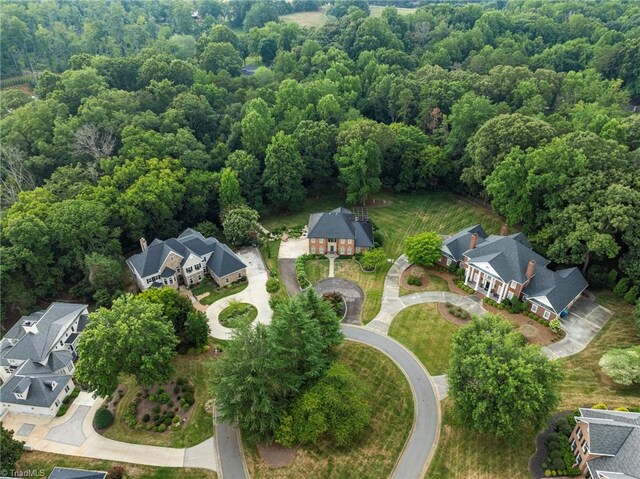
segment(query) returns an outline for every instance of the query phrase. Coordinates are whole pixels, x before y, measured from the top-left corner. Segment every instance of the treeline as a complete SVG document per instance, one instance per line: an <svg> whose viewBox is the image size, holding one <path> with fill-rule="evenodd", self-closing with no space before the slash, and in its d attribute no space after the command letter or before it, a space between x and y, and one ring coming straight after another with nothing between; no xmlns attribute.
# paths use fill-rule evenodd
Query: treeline
<svg viewBox="0 0 640 479"><path fill-rule="evenodd" d="M303 29L293 23L280 23L270 10L280 3L230 1L219 13L210 13L217 3L155 2L93 3L3 4L2 31L4 45L7 25L25 23L28 37L34 24L57 39L60 24L82 36L91 22L110 22L114 16L101 9L122 9L159 27L132 48L107 27L98 47L114 44L121 50L71 50L54 57L66 62L62 74L48 70L39 75L34 99L17 90L1 92L2 186L2 256L3 304L29 310L37 298L51 298L73 285L77 293L92 294L89 253L102 255L98 264L117 259L140 237L166 237L203 221L221 222L221 214L238 202L260 211L297 208L305 197L337 184L345 191L347 203L361 203L381 189L419 193L441 187L486 199L513 224L520 224L535 244L557 263L585 265L618 259L625 275L640 285L640 117L627 108L639 95L640 5L633 2L507 2L502 8L476 4L430 4L405 17L388 7L379 18L369 17L366 3L355 0L330 6L331 19L323 28ZM22 50L12 46L16 63L28 60L49 67L30 39ZM252 76L241 73L247 56L260 65ZM316 8L314 2L299 2L290 8ZM179 26L187 13L190 28Z"/></svg>

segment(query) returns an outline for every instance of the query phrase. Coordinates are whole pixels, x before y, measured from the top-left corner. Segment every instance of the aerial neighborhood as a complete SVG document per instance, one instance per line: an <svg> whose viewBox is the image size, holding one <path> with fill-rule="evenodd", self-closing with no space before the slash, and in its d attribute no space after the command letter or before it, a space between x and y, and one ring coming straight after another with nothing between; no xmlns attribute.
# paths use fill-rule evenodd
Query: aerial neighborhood
<svg viewBox="0 0 640 479"><path fill-rule="evenodd" d="M0 13L0 478L101 479L365 478L370 479L640 479L640 2L617 0L261 0L83 1L3 0Z"/></svg>

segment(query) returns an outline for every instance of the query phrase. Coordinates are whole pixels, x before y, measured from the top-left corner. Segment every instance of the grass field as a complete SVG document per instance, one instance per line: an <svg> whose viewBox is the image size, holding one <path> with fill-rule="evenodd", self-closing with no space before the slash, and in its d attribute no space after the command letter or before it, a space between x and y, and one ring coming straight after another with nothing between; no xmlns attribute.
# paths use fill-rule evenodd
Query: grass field
<svg viewBox="0 0 640 479"><path fill-rule="evenodd" d="M279 274L278 261L278 257L280 245L280 239L275 241L267 241L263 243L260 247L260 251L262 255L268 270L272 273L274 271Z"/></svg>
<svg viewBox="0 0 640 479"><path fill-rule="evenodd" d="M562 398L560 409L570 409L580 406L591 406L596 403L603 402L610 408L633 405L640 406L640 385L626 387L618 386L603 378L600 373L599 360L608 350L619 347L626 347L640 344L640 337L633 318L633 307L610 294L600 294L599 303L615 312L615 316L611 318L595 339L583 352L562 361L565 378L561 385L560 390Z"/></svg>
<svg viewBox="0 0 640 479"><path fill-rule="evenodd" d="M353 281L363 289L365 296L361 317L362 324L367 324L374 318L380 309L381 304L384 280L387 273L392 263L387 263L372 273L364 273L356 261L347 259L340 259L335 261L335 276Z"/></svg>
<svg viewBox="0 0 640 479"><path fill-rule="evenodd" d="M39 475L33 477L48 477L55 466L71 468L103 471L107 472L116 464L124 467L126 479L180 479L186 477L193 479L214 479L218 477L215 472L202 469L186 468L176 468L156 467L116 462L49 453L38 451L24 452L17 465L17 471L36 471ZM16 473L16 477L28 477L25 475L21 476Z"/></svg>
<svg viewBox="0 0 640 479"><path fill-rule="evenodd" d="M328 259L321 259L317 260L310 260L305 262L305 269L308 279L311 284L314 284L320 280L328 278L329 270L329 263Z"/></svg>
<svg viewBox="0 0 640 479"><path fill-rule="evenodd" d="M315 27L324 25L328 19L326 14L328 7L325 6L317 11L303 12L299 12L280 16L280 20L284 22L292 22L297 24L302 27Z"/></svg>
<svg viewBox="0 0 640 479"><path fill-rule="evenodd" d="M499 441L490 437L471 432L457 425L451 413L451 403L446 399L443 403L443 421L437 450L426 477L430 479L448 478L501 479L527 479L531 477L527 469L528 460L534 452L536 431L532 430L525 431L513 441ZM562 369L566 374L559 386L561 401L557 411L572 410L582 406L588 407L603 401L609 407L640 405L640 386L627 387L617 386L602 378L598 362L604 352L615 347L625 347L640 343L640 338L632 318L632 307L609 294L600 294L599 301L605 306L611 309L616 313L586 349L577 355L561 360Z"/></svg>
<svg viewBox="0 0 640 479"><path fill-rule="evenodd" d="M269 469L261 460L255 447L245 446L245 455L251 478L355 478L380 479L389 477L407 438L413 421L413 403L411 391L403 374L388 357L374 349L357 343L346 342L339 350L339 361L348 365L371 391L371 423L358 443L348 449L337 449L325 443L317 446L299 449L292 465L281 469Z"/></svg>
<svg viewBox="0 0 640 479"><path fill-rule="evenodd" d="M387 334L401 343L414 353L427 369L431 375L437 375L444 374L448 366L451 354L451 340L454 333L459 327L445 320L439 313L435 304L429 303L409 307L400 312L393 321Z"/></svg>
<svg viewBox="0 0 640 479"><path fill-rule="evenodd" d="M429 282L418 289L410 289L400 286L399 291L401 296L404 295L422 291L449 291L449 287L447 281L440 277L433 275L428 275Z"/></svg>
<svg viewBox="0 0 640 479"><path fill-rule="evenodd" d="M370 5L370 17L380 17L385 7L381 6ZM415 8L394 7L397 9L399 15L402 16L412 14L418 9Z"/></svg>
<svg viewBox="0 0 640 479"><path fill-rule="evenodd" d="M175 376L187 378L194 384L196 401L192 407L195 408L190 417L186 426L176 431L168 431L161 433L150 431L140 431L129 428L122 419L127 407L135 397L138 390L133 379L129 383L130 387L117 406L116 420L112 426L105 432L104 436L115 440L132 443L182 448L196 445L213 435L213 427L211 415L207 413L204 407L206 402L212 397L210 392L211 382L211 366L216 358L204 353L199 355L190 354L177 356L173 362L176 371Z"/></svg>

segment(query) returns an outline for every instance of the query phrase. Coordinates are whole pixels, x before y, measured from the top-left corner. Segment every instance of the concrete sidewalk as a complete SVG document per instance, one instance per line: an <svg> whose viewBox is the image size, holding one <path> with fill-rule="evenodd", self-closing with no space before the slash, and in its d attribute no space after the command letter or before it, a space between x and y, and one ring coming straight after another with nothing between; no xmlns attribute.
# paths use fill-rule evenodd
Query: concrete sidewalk
<svg viewBox="0 0 640 479"><path fill-rule="evenodd" d="M251 304L257 308L258 312L256 321L265 324L271 323L272 312L269 302L269 294L266 290L266 283L268 278L268 274L262 258L259 252L256 248L246 248L237 253L240 258L247 266L247 274L248 286L242 291L236 294L224 298L214 303L208 307L206 312L211 330L211 335L215 338L227 340L232 337L233 330L225 327L221 325L218 319L219 314L233 301L245 302Z"/></svg>
<svg viewBox="0 0 640 479"><path fill-rule="evenodd" d="M218 471L218 466L212 437L200 444L189 448L172 448L134 444L111 440L102 436L95 431L92 424L95 413L102 406L103 398L94 399L89 393L81 392L69 409L66 415L58 418L25 414L8 413L3 420L3 426L18 432L25 425L33 425L33 428L26 427L22 430L29 431L23 436L16 434L16 439L21 440L33 449L53 453L162 467L196 467Z"/></svg>

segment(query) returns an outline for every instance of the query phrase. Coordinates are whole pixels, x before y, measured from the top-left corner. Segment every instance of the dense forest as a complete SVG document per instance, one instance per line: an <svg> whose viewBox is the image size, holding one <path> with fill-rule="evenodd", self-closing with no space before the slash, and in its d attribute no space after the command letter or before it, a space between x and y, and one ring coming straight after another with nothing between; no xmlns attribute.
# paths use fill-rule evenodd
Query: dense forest
<svg viewBox="0 0 640 479"><path fill-rule="evenodd" d="M123 251L130 250L138 238L168 237L191 225L218 223L230 205L241 203L262 213L296 208L308 196L339 186L349 204L361 203L381 189L419 194L437 189L451 190L487 201L513 225L520 225L536 247L557 263L583 265L593 284L610 281L609 269L618 267L631 283L640 284L640 115L632 109L640 100L640 3L632 1L564 1L520 0L485 3L429 3L404 16L389 6L380 17L371 17L365 0L339 1L328 8L329 21L323 27L305 28L278 20L281 14L320 8L319 1L87 1L42 1L1 3L1 80L6 87L17 76L33 82L33 90L4 88L0 95L0 120L2 200L2 310L29 311L38 299L53 298L66 291L86 297L96 294L103 303L120 287L117 274L96 274L121 268ZM258 66L255 72L242 69L248 63Z"/></svg>

